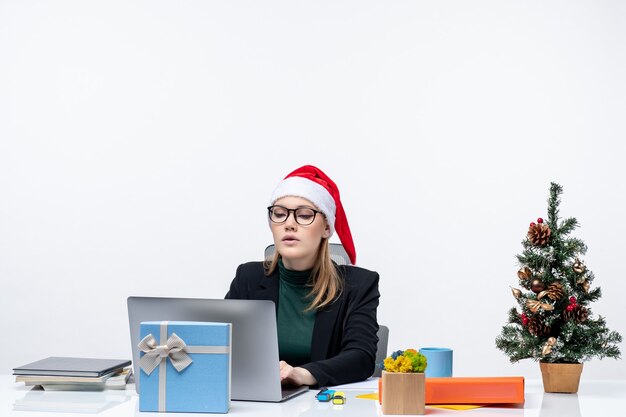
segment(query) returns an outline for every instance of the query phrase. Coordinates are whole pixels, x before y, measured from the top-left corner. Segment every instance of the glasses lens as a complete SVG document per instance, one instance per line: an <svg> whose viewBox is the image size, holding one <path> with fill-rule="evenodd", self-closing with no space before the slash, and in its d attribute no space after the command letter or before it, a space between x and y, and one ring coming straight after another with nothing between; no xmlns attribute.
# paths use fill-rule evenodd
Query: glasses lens
<svg viewBox="0 0 626 417"><path fill-rule="evenodd" d="M308 225L312 223L314 221L315 217L315 211L312 210L307 208L299 208L295 210L295 214L296 222L302 225Z"/></svg>
<svg viewBox="0 0 626 417"><path fill-rule="evenodd" d="M287 209L279 206L272 206L274 207L270 207L269 211L270 215L270 220L277 223L281 223L285 221L287 219L289 212Z"/></svg>

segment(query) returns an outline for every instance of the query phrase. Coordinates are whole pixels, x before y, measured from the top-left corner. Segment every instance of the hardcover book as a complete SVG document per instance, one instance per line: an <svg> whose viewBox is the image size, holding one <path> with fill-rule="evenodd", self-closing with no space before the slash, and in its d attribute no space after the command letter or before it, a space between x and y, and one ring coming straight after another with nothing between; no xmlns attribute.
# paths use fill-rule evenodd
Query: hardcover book
<svg viewBox="0 0 626 417"><path fill-rule="evenodd" d="M57 376L35 375L16 375L16 382L24 382L26 386L40 386L45 390L83 391L95 391L107 389L126 389L126 386L132 375L132 367L127 367L121 371L105 375L101 377L77 377Z"/></svg>
<svg viewBox="0 0 626 417"><path fill-rule="evenodd" d="M27 364L13 369L15 375L35 375L58 376L71 376L98 377L119 371L125 367L131 365L131 360L90 358L60 357L48 357L48 358Z"/></svg>

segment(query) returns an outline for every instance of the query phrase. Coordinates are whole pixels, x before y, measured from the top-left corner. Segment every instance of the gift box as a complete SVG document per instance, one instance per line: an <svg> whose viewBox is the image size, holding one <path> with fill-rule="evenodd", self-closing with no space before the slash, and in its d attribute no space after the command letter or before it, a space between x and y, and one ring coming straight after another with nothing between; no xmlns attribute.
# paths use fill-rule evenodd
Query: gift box
<svg viewBox="0 0 626 417"><path fill-rule="evenodd" d="M179 412L228 413L230 405L230 373L231 323L165 321L141 322L140 327L141 341L139 345L141 352L140 364L139 411Z"/></svg>

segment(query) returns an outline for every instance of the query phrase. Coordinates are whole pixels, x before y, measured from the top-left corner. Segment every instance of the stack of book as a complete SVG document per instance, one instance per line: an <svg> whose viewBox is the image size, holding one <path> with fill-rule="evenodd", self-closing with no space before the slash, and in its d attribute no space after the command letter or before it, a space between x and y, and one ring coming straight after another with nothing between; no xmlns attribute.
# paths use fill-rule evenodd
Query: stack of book
<svg viewBox="0 0 626 417"><path fill-rule="evenodd" d="M28 364L13 369L17 382L24 382L26 386L40 386L45 390L70 390L93 391L108 389L125 389L131 375L130 360L85 358L61 357L51 357Z"/></svg>

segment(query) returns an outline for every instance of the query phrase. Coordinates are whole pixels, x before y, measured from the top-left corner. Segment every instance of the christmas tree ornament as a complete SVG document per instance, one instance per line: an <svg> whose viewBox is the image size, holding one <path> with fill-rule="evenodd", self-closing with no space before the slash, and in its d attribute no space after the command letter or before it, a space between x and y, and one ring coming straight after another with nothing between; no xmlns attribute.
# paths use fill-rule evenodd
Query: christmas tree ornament
<svg viewBox="0 0 626 417"><path fill-rule="evenodd" d="M513 295L516 299L520 298L520 297L522 294L521 290L520 290L516 288L511 287L511 290Z"/></svg>
<svg viewBox="0 0 626 417"><path fill-rule="evenodd" d="M530 242L535 246L543 247L547 244L551 235L551 230L549 226L544 223L539 224L535 224L534 226L530 226L528 231L527 236Z"/></svg>
<svg viewBox="0 0 626 417"><path fill-rule="evenodd" d="M537 221L537 223L541 223L539 224L543 223L543 219L542 218L538 218Z"/></svg>
<svg viewBox="0 0 626 417"><path fill-rule="evenodd" d="M584 264L577 258L576 259L572 267L573 271L579 274L581 274L585 272L586 268Z"/></svg>
<svg viewBox="0 0 626 417"><path fill-rule="evenodd" d="M550 332L550 326L546 325L543 318L538 315L534 315L529 319L528 326L528 331L532 334L536 336L541 337L548 335Z"/></svg>
<svg viewBox="0 0 626 417"><path fill-rule="evenodd" d="M520 316L523 326L527 326L527 325L529 321L528 316L524 313L523 312Z"/></svg>
<svg viewBox="0 0 626 417"><path fill-rule="evenodd" d="M554 306L550 304L539 302L541 301L533 300L527 300L526 305L529 310L533 313L536 313L540 308L546 311L550 311L554 310Z"/></svg>
<svg viewBox="0 0 626 417"><path fill-rule="evenodd" d="M567 305L566 310L566 312L573 312L576 307L577 306L575 297L571 296L570 298L569 296L569 305Z"/></svg>
<svg viewBox="0 0 626 417"><path fill-rule="evenodd" d="M531 291L532 291L537 294L541 292L545 289L545 286L543 282L539 279L534 279L531 284Z"/></svg>
<svg viewBox="0 0 626 417"><path fill-rule="evenodd" d="M549 337L546 342L544 346L543 345L542 354L543 356L548 355L552 350L556 343L556 338L554 337Z"/></svg>
<svg viewBox="0 0 626 417"><path fill-rule="evenodd" d="M547 290L546 288L545 294L550 300L555 301L556 301L564 297L564 289L563 285L559 282L555 282L548 285Z"/></svg>
<svg viewBox="0 0 626 417"><path fill-rule="evenodd" d="M587 293L589 292L590 284L588 280L586 280L582 283L582 287L585 293Z"/></svg>
<svg viewBox="0 0 626 417"><path fill-rule="evenodd" d="M588 309L582 306L577 306L574 311L574 315L575 319L578 323L581 323L587 320L589 313Z"/></svg>
<svg viewBox="0 0 626 417"><path fill-rule="evenodd" d="M532 275L532 271L527 267L522 267L517 273L518 277L520 281L526 281L530 279Z"/></svg>
<svg viewBox="0 0 626 417"><path fill-rule="evenodd" d="M581 323L587 320L589 312L585 307L578 305L569 305L566 310L563 314L564 320L573 320L577 323Z"/></svg>

